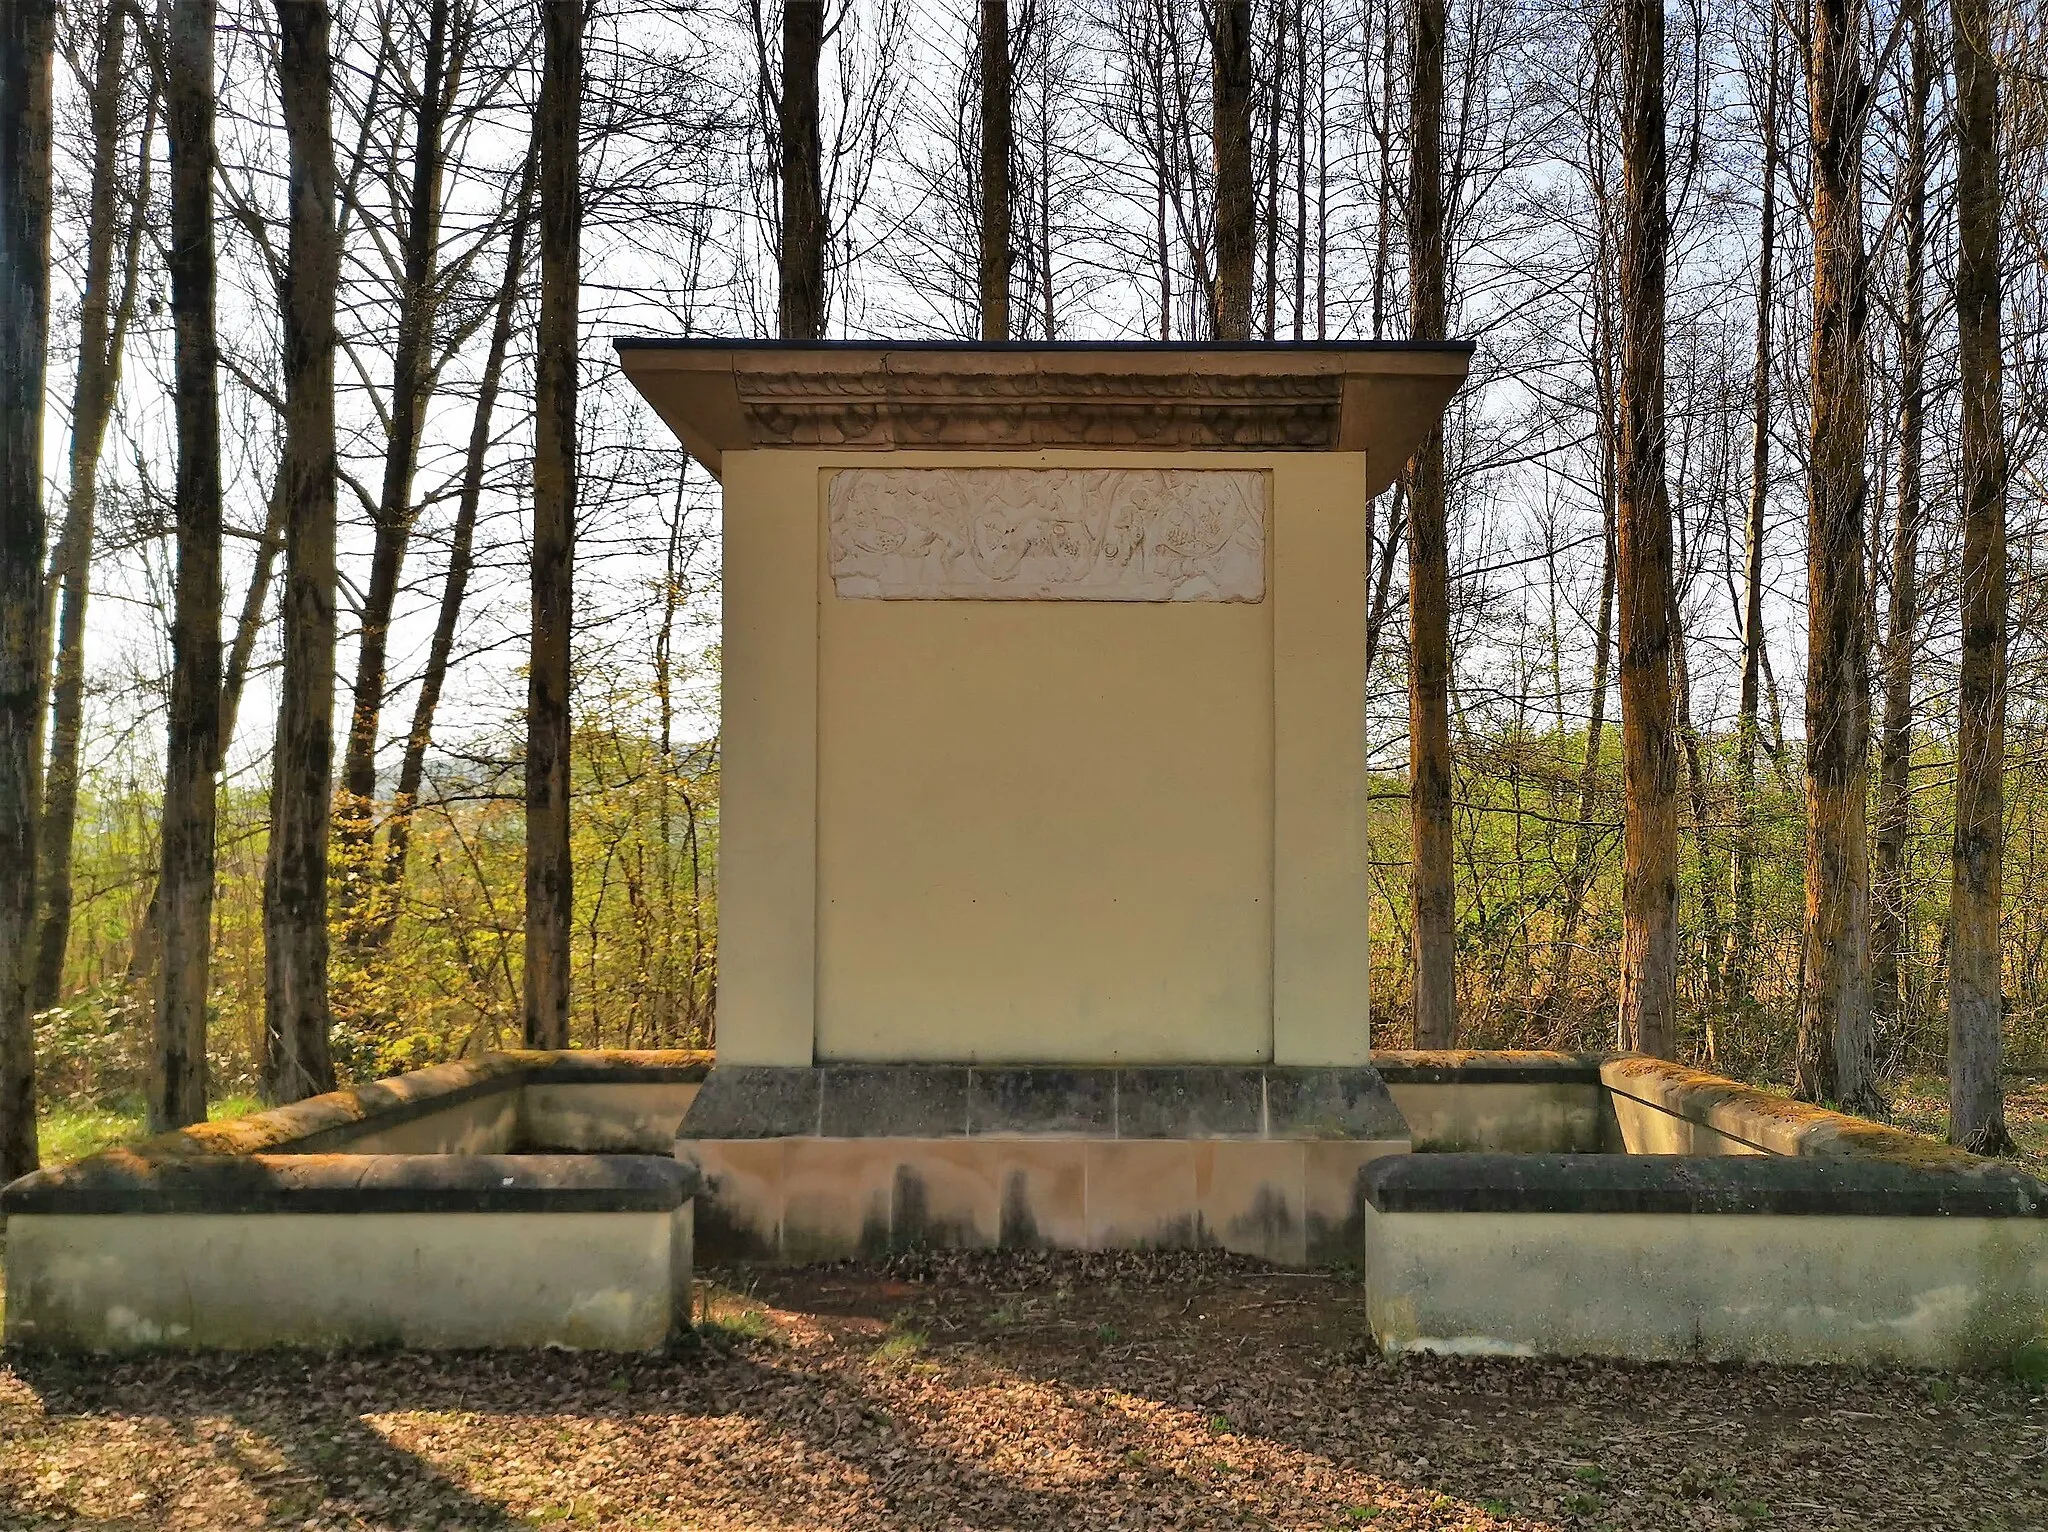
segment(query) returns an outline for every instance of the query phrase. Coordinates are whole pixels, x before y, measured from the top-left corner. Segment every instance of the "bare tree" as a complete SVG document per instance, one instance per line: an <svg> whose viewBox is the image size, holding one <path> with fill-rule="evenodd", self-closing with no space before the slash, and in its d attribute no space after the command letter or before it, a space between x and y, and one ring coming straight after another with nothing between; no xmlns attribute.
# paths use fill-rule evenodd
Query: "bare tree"
<svg viewBox="0 0 2048 1532"><path fill-rule="evenodd" d="M827 231L823 199L818 77L824 30L824 0L784 0L781 80L777 96L781 210L778 260L780 277L778 308L779 332L784 339L817 340L825 329L825 249Z"/></svg>
<svg viewBox="0 0 2048 1532"><path fill-rule="evenodd" d="M165 99L171 158L171 234L168 259L175 338L175 407L178 453L175 499L177 561L162 836L160 940L149 1117L153 1129L166 1130L205 1120L207 1106L207 1034L217 815L215 771L220 714L222 497L219 440L213 198L216 7L212 0L171 0L166 41Z"/></svg>
<svg viewBox="0 0 2048 1532"><path fill-rule="evenodd" d="M1450 668L1446 465L1441 426L1432 429L1410 463L1408 496L1410 785L1414 968L1414 1042L1418 1048L1452 1048L1457 1039L1451 757L1448 699ZM1408 195L1411 338L1424 341L1444 338L1447 322L1447 258L1442 161L1446 14L1444 0L1415 0L1411 39L1410 164Z"/></svg>
<svg viewBox="0 0 2048 1532"><path fill-rule="evenodd" d="M492 438L492 423L525 269L525 249L532 217L535 155L531 149L521 173L515 202L505 270L497 296L485 363L478 387L440 604L404 753L388 827L383 872L386 895L381 904L381 924L374 937L378 945L388 941L395 924L411 839L412 819L418 805L436 714L449 673L458 625L472 570L474 536Z"/></svg>
<svg viewBox="0 0 2048 1532"><path fill-rule="evenodd" d="M1255 243L1254 195L1251 148L1251 8L1249 0L1218 0L1211 9L1216 273L1213 332L1220 341L1242 341L1249 338Z"/></svg>
<svg viewBox="0 0 2048 1532"><path fill-rule="evenodd" d="M1814 258L1809 465L1809 657L1807 687L1806 977L1799 1024L1795 1091L1803 1100L1835 1099L1854 1111L1881 1111L1871 1034L1866 803L1870 715L1865 568L1868 272L1861 213L1862 132L1868 97L1862 54L1863 7L1858 0L1813 0L1808 19L1808 83L1811 106Z"/></svg>
<svg viewBox="0 0 2048 1532"><path fill-rule="evenodd" d="M38 1165L34 1079L34 1042L28 991L35 902L38 725L40 716L40 624L45 543L41 444L46 368L52 193L52 118L55 9L52 0L10 0L0 7L0 1179L32 1172Z"/></svg>
<svg viewBox="0 0 2048 1532"><path fill-rule="evenodd" d="M979 281L982 339L1001 342L1010 338L1012 67L1007 0L984 0L980 7L979 59L980 81L980 215Z"/></svg>
<svg viewBox="0 0 2048 1532"><path fill-rule="evenodd" d="M373 832L377 752L387 680L389 631L415 515L413 484L423 427L433 388L434 328L443 290L439 266L447 127L468 49L468 18L448 0L431 0L420 84L412 123L414 138L410 180L406 188L404 241L393 348L388 433L380 491L373 509L374 534L369 581L362 600L359 642L335 839L346 860L339 890L344 909L358 917L347 927L351 940L361 940L376 922L360 919L376 885L366 858Z"/></svg>
<svg viewBox="0 0 2048 1532"><path fill-rule="evenodd" d="M109 2L101 13L89 103L91 158L85 285L80 304L78 361L74 382L66 507L45 595L59 598L51 692L50 742L39 833L39 931L30 988L30 1008L40 1011L58 1003L72 907L71 863L77 811L85 684L85 636L102 451L118 388L126 337L136 301L156 97L149 89L139 141L136 178L124 224L121 202L122 99L129 80L126 47L128 12L122 4Z"/></svg>
<svg viewBox="0 0 2048 1532"><path fill-rule="evenodd" d="M1672 518L1665 472L1665 311L1668 222L1664 109L1664 16L1661 0L1625 0L1622 12L1624 217L1620 271L1621 351L1618 446L1618 563L1620 681L1625 790L1623 947L1620 1003L1623 1035L1639 1051L1669 1058L1676 1050L1678 756L1672 690Z"/></svg>
<svg viewBox="0 0 2048 1532"><path fill-rule="evenodd" d="M1956 85L1958 259L1955 280L1962 409L1961 478L1963 525L1961 588L1962 657L1958 703L1956 827L1952 866L1949 1014L1950 1140L1979 1153L2009 1153L2014 1146L2005 1122L2000 1073L2004 1005L2000 929L2003 869L2003 780L2008 631L2006 549L2007 460L2003 418L1998 79L1993 20L1987 0L1953 0Z"/></svg>
<svg viewBox="0 0 2048 1532"><path fill-rule="evenodd" d="M1924 302L1927 243L1928 113L1935 66L1933 40L1923 4L1914 16L1906 118L1906 142L1897 197L1904 214L1904 267L1898 319L1900 411L1896 500L1893 515L1887 628L1882 651L1883 695L1870 921L1872 1005L1879 1016L1890 1015L1901 1009L1907 936L1905 874L1911 816L1910 775L1913 734L1914 653L1919 621L1918 541L1922 509L1927 329Z"/></svg>
<svg viewBox="0 0 2048 1532"><path fill-rule="evenodd" d="M1769 494L1772 336L1779 145L1778 132L1781 50L1775 16L1766 20L1768 57L1764 105L1759 124L1763 140L1755 332L1751 384L1751 463L1744 533L1741 654L1735 762L1736 831L1731 849L1731 906L1728 950L1723 970L1724 993L1731 1006L1751 1001L1756 913L1755 865L1757 852L1756 764L1761 673L1765 639L1763 612L1766 518Z"/></svg>
<svg viewBox="0 0 2048 1532"><path fill-rule="evenodd" d="M277 0L281 42L279 84L290 154L288 264L282 296L286 406L280 497L287 506L281 700L273 760L265 899L265 1012L263 1082L267 1099L287 1103L334 1088L328 989L328 842L333 743L336 559L335 313L340 254L336 227L330 17L326 0Z"/></svg>
<svg viewBox="0 0 2048 1532"><path fill-rule="evenodd" d="M544 61L537 133L539 148L541 290L537 364L532 571L532 633L528 693L526 793L525 1039L530 1048L567 1047L573 899L569 817L571 782L570 659L576 502L577 347L581 213L579 141L583 10L581 0L547 0L544 9ZM816 9L792 2L790 13Z"/></svg>

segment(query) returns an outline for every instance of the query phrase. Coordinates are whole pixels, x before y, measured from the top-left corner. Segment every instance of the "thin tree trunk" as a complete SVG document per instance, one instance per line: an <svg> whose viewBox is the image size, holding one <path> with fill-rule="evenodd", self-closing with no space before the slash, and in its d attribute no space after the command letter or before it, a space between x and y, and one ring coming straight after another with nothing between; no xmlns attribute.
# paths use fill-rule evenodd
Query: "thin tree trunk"
<svg viewBox="0 0 2048 1532"><path fill-rule="evenodd" d="M1411 873L1414 962L1414 1042L1418 1048L1453 1048L1457 1039L1451 757L1448 710L1449 626L1446 465L1442 429L1433 427L1411 462L1408 517L1410 660L1409 664ZM1417 0L1411 44L1410 163L1409 197L1411 338L1424 341L1443 338L1447 321L1447 281L1441 157L1444 102L1445 0Z"/></svg>
<svg viewBox="0 0 2048 1532"><path fill-rule="evenodd" d="M1616 485L1611 418L1603 404L1612 398L1611 390L1603 384L1602 480L1603 558L1599 604L1597 610L1590 713L1585 753L1581 768L1574 845L1574 860L1558 925L1557 948L1547 993L1538 1009L1553 1016L1568 1001L1577 949L1577 932L1597 866L1597 840L1593 821L1603 749L1610 674L1617 570Z"/></svg>
<svg viewBox="0 0 2048 1532"><path fill-rule="evenodd" d="M336 562L335 312L340 253L336 226L329 10L325 0L277 0L281 39L279 81L290 156L288 262L283 303L286 410L279 499L288 507L281 694L271 785L271 822L264 901L265 971L264 1093L270 1102L290 1102L334 1088L328 989L328 847L333 737Z"/></svg>
<svg viewBox="0 0 2048 1532"><path fill-rule="evenodd" d="M30 990L30 1009L40 1011L58 1003L72 909L71 867L79 782L78 762L83 730L85 628L97 506L98 466L118 387L126 332L137 293L149 153L156 103L151 94L138 150L138 185L123 242L119 298L113 295L119 202L120 96L125 81L126 12L112 3L104 11L90 112L93 152L87 226L87 270L80 315L79 359L74 390L66 515L53 563L53 585L60 599L51 700L50 742L39 834L39 927Z"/></svg>
<svg viewBox="0 0 2048 1532"><path fill-rule="evenodd" d="M1271 88L1268 93L1267 131L1264 159L1264 235L1263 338L1269 341L1276 336L1280 161L1282 80L1285 69L1287 36L1285 0L1274 5Z"/></svg>
<svg viewBox="0 0 2048 1532"><path fill-rule="evenodd" d="M1756 911L1755 872L1758 814L1756 760L1759 738L1759 684L1764 652L1763 581L1770 457L1771 339L1773 318L1780 57L1776 18L1770 19L1770 46L1763 131L1764 142L1755 341L1753 354L1751 472L1746 518L1742 642L1734 785L1738 825L1731 850L1731 905L1729 947L1723 974L1726 999L1732 1007L1752 1001Z"/></svg>
<svg viewBox="0 0 2048 1532"><path fill-rule="evenodd" d="M2006 506L2007 466L2002 401L1998 89L1992 18L1986 0L1957 0L1952 9L1956 66L1958 261L1955 282L1961 380L1963 543L1961 594L1962 655L1958 709L1957 825L1952 864L1949 1012L1950 1140L1978 1153L2006 1153L2014 1146L2005 1122L2000 1072L2003 1018L2001 944L2003 770L2007 643Z"/></svg>
<svg viewBox="0 0 2048 1532"><path fill-rule="evenodd" d="M539 149L541 292L537 371L532 572L532 625L526 777L525 1041L530 1048L568 1047L573 896L569 817L571 758L570 676L576 489L577 342L581 211L578 146L582 76L582 0L548 0L544 7L545 48L538 130ZM813 8L791 3L789 13Z"/></svg>
<svg viewBox="0 0 2048 1532"><path fill-rule="evenodd" d="M1294 0L1295 45L1294 114L1295 214L1292 279L1292 340L1303 340L1306 310L1307 203L1308 174L1306 129L1307 119L1307 62L1305 20L1302 13L1302 0Z"/></svg>
<svg viewBox="0 0 2048 1532"><path fill-rule="evenodd" d="M1624 788L1623 948L1620 1004L1622 1037L1641 1052L1670 1058L1676 1052L1678 750L1675 741L1672 684L1672 519L1665 474L1665 363L1663 339L1668 233L1664 123L1664 18L1661 0L1626 0L1622 11L1624 223L1618 290L1622 333L1619 401L1617 569Z"/></svg>
<svg viewBox="0 0 2048 1532"><path fill-rule="evenodd" d="M1213 11L1213 54L1212 87L1214 149L1216 276L1213 328L1217 339L1225 341L1249 340L1255 242L1254 194L1251 152L1251 8L1249 0L1218 0Z"/></svg>
<svg viewBox="0 0 2048 1532"><path fill-rule="evenodd" d="M1674 595L1670 621L1675 722L1686 770L1688 801L1699 868L1701 993L1709 1001L1722 991L1718 968L1722 942L1719 902L1711 868L1711 811L1705 752L1701 736L1693 721L1690 704L1690 672L1682 618Z"/></svg>
<svg viewBox="0 0 2048 1532"><path fill-rule="evenodd" d="M221 716L216 771L224 773L257 640L261 632L278 555L284 547L289 506L284 465L281 460L268 503L265 522L237 621L233 640L227 649L220 700Z"/></svg>
<svg viewBox="0 0 2048 1532"><path fill-rule="evenodd" d="M781 180L778 319L782 339L817 340L825 330L825 218L823 206L818 74L824 27L824 0L784 0L783 45L778 124Z"/></svg>
<svg viewBox="0 0 2048 1532"><path fill-rule="evenodd" d="M979 278L983 340L998 341L1010 340L1010 311L1012 76L1007 0L983 0L980 9L980 164L981 180Z"/></svg>
<svg viewBox="0 0 2048 1532"><path fill-rule="evenodd" d="M1394 176L1392 167L1394 95L1394 7L1398 0L1386 0L1381 17L1380 93L1380 116L1374 132L1379 153L1375 238L1372 326L1372 338L1376 340L1383 338L1391 276L1391 245L1393 225Z"/></svg>
<svg viewBox="0 0 2048 1532"><path fill-rule="evenodd" d="M1860 52L1861 7L1852 0L1815 0L1810 9L1809 84L1812 118L1814 264L1809 507L1809 654L1807 696L1806 988L1800 1014L1795 1092L1802 1100L1837 1100L1852 1111L1880 1111L1871 1038L1866 804L1870 715L1865 576L1867 389L1867 269L1860 224L1861 132L1866 91Z"/></svg>
<svg viewBox="0 0 2048 1532"><path fill-rule="evenodd" d="M450 50L450 0L434 0L429 17L407 208L406 236L394 349L389 432L375 523L369 580L363 596L356 670L334 838L343 865L338 887L349 940L359 943L375 918L370 909L375 884L367 858L374 830L377 749L387 682L389 630L415 513L412 491L420 438L433 386L431 360L440 283L438 268L446 119L462 59Z"/></svg>
<svg viewBox="0 0 2048 1532"><path fill-rule="evenodd" d="M26 1174L38 1168L32 1015L28 991L36 891L37 743L41 707L40 641L46 531L42 486L41 439L45 398L52 185L54 6L51 0L8 0L0 9L0 1181Z"/></svg>
<svg viewBox="0 0 2048 1532"><path fill-rule="evenodd" d="M1871 1000L1879 1022L1902 1011L1904 1002L1905 959L1909 945L1905 888L1906 851L1910 824L1910 767L1912 750L1913 654L1919 615L1917 560L1924 430L1926 197L1927 193L1927 114L1936 64L1925 9L1914 17L1904 179L1899 195L1905 211L1905 269L1899 321L1900 368L1899 464L1892 539L1888 623L1883 655L1884 699L1879 735L1879 783L1874 837L1871 918Z"/></svg>
<svg viewBox="0 0 2048 1532"><path fill-rule="evenodd" d="M410 827L418 802L438 704L445 684L472 565L472 543L491 443L492 421L524 272L526 240L530 223L535 160L529 152L517 193L504 277L499 290L484 368L480 379L451 540L450 555L435 628L407 742L388 828L382 875L386 890L375 945L387 943L394 929L409 850Z"/></svg>
<svg viewBox="0 0 2048 1532"><path fill-rule="evenodd" d="M217 803L215 782L221 678L221 480L219 456L213 195L215 5L212 0L172 0L167 39L166 116L171 156L171 233L169 257L175 339L175 406L178 459L175 495L177 562L164 800L154 1050L149 1107L150 1126L157 1132L204 1120L207 1106L206 1045Z"/></svg>

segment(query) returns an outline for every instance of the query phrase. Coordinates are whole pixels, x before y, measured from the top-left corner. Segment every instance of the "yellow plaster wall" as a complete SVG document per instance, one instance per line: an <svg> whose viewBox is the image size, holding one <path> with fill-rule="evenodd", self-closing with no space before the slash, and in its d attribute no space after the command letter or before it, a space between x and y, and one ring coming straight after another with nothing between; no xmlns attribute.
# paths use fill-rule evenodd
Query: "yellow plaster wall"
<svg viewBox="0 0 2048 1532"><path fill-rule="evenodd" d="M1363 460L1357 454L853 453L771 450L727 456L719 1057L723 1063L804 1064L827 1060L1362 1063L1367 1058L1362 706ZM825 484L833 468L864 466L1104 467L1260 468L1271 474L1267 599L1261 603L841 601L824 571Z"/></svg>

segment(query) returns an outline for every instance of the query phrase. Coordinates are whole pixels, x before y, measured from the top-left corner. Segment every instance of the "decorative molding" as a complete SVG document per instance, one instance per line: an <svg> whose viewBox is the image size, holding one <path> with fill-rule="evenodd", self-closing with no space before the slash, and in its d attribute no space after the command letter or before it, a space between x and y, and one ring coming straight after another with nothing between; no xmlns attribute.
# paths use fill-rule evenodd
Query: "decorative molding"
<svg viewBox="0 0 2048 1532"><path fill-rule="evenodd" d="M1257 470L900 468L839 470L830 480L828 568L840 598L1164 602L1176 601L1257 602L1264 599L1268 473Z"/></svg>
<svg viewBox="0 0 2048 1532"><path fill-rule="evenodd" d="M737 396L755 441L799 446L875 448L939 447L1138 446L1154 448L1333 449L1341 427L1342 379L1334 376L1189 374L1154 376L1101 373L1022 372L946 373L873 370L736 373Z"/></svg>

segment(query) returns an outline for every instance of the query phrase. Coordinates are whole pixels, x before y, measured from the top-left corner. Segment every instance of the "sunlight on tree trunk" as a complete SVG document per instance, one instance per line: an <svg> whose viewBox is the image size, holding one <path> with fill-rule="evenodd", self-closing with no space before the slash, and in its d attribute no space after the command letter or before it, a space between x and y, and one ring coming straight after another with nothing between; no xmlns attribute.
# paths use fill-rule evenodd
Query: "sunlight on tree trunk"
<svg viewBox="0 0 2048 1532"><path fill-rule="evenodd" d="M215 769L220 719L222 502L215 318L214 187L214 59L216 8L211 0L175 0L170 9L166 54L166 117L171 149L171 223L169 253L176 360L175 412L178 447L175 501L177 560L163 818L154 1062L149 1105L150 1126L158 1131L204 1121L207 1109L207 1047L217 816Z"/></svg>
<svg viewBox="0 0 2048 1532"><path fill-rule="evenodd" d="M1625 793L1623 943L1620 1006L1624 1040L1643 1052L1670 1058L1676 1051L1678 757L1672 699L1672 521L1665 478L1663 337L1668 229L1664 127L1664 21L1661 0L1626 0L1622 16L1624 179L1625 216L1620 267L1621 354L1618 447L1618 531L1619 657Z"/></svg>
<svg viewBox="0 0 2048 1532"><path fill-rule="evenodd" d="M1870 722L1865 569L1868 272L1861 219L1862 129L1867 100L1859 31L1864 13L1855 0L1814 0L1809 16L1808 78L1812 117L1814 266L1809 491L1809 659L1807 689L1806 979L1799 1023L1795 1094L1807 1101L1837 1100L1853 1112L1881 1112L1871 1031L1866 804Z"/></svg>
<svg viewBox="0 0 2048 1532"><path fill-rule="evenodd" d="M528 1047L561 1048L568 1045L573 870L570 839L571 716L570 698L576 486L576 416L580 227L579 140L582 44L582 0L549 0L544 6L545 50L539 128L541 295L537 374L532 567L532 634L528 703L524 1030Z"/></svg>
<svg viewBox="0 0 2048 1532"><path fill-rule="evenodd" d="M287 1103L334 1088L328 986L328 848L333 739L336 564L335 306L340 254L336 232L330 22L326 0L277 0L281 40L279 84L290 147L288 266L283 300L286 413L280 496L287 509L281 696L271 787L271 826L264 899L266 968L263 1085L267 1100Z"/></svg>

